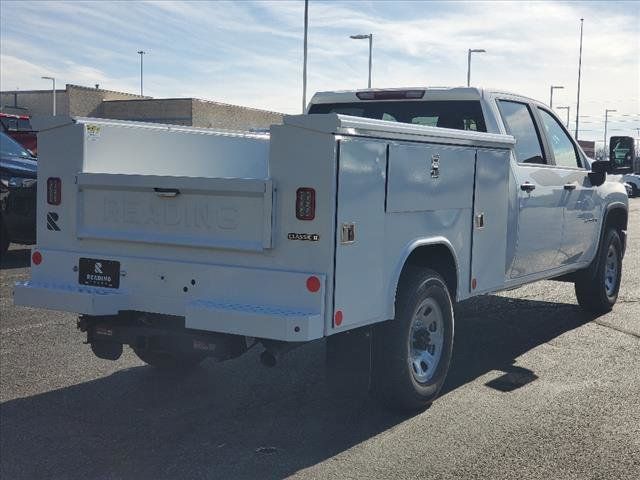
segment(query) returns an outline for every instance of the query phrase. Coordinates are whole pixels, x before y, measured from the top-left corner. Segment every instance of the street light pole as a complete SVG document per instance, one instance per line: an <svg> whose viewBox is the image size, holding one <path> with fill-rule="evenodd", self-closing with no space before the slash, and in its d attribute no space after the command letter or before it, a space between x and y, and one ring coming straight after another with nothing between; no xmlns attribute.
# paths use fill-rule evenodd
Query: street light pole
<svg viewBox="0 0 640 480"><path fill-rule="evenodd" d="M566 125L567 129L569 128L570 110L570 106L558 106L557 109L565 109L566 111Z"/></svg>
<svg viewBox="0 0 640 480"><path fill-rule="evenodd" d="M369 63L368 84L368 88L371 89L372 71L372 50L373 34L371 33L369 34L365 34L351 35L350 38L358 40L359 39L369 39Z"/></svg>
<svg viewBox="0 0 640 480"><path fill-rule="evenodd" d="M553 108L553 95L554 89L564 89L564 86L555 86L551 85L550 90L550 108Z"/></svg>
<svg viewBox="0 0 640 480"><path fill-rule="evenodd" d="M578 140L579 122L579 117L580 95L581 73L582 46L583 40L583 26L584 18L581 18L580 33L579 63L578 75L577 92L576 118L575 133L575 139Z"/></svg>
<svg viewBox="0 0 640 480"><path fill-rule="evenodd" d="M43 79L50 80L52 81L52 115L56 117L56 85L55 78L53 77L45 76L40 77Z"/></svg>
<svg viewBox="0 0 640 480"><path fill-rule="evenodd" d="M303 86L302 109L302 113L304 114L306 107L306 101L307 79L307 50L308 28L308 0L305 0L304 17L304 31L303 54Z"/></svg>
<svg viewBox="0 0 640 480"><path fill-rule="evenodd" d="M140 56L140 95L143 96L143 57L146 53L145 51L141 50L137 52Z"/></svg>
<svg viewBox="0 0 640 480"><path fill-rule="evenodd" d="M470 80L471 60L471 54L474 53L484 53L487 51L483 49L468 49L468 61L467 82L467 87L471 86L470 85Z"/></svg>
<svg viewBox="0 0 640 480"><path fill-rule="evenodd" d="M605 116L604 137L604 146L605 154L608 155L607 150L607 136L608 118L608 114L611 112L615 112L618 110L612 109L605 109Z"/></svg>

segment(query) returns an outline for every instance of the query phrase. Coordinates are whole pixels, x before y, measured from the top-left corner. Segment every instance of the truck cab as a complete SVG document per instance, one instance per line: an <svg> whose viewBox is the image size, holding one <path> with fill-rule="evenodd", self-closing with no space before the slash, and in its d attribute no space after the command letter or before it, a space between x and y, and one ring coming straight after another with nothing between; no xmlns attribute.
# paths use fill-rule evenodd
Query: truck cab
<svg viewBox="0 0 640 480"><path fill-rule="evenodd" d="M373 91L322 92L314 95L307 110L309 114L334 113L444 128L511 135L516 140L510 156L511 164L508 195L510 228L507 234L507 273L506 286L511 286L540 277L564 271L568 267L583 266L592 260L598 245L598 233L608 209L615 207L625 210L624 192L613 182L593 184L590 161L560 120L548 106L533 99L512 93L478 88L414 88Z"/></svg>

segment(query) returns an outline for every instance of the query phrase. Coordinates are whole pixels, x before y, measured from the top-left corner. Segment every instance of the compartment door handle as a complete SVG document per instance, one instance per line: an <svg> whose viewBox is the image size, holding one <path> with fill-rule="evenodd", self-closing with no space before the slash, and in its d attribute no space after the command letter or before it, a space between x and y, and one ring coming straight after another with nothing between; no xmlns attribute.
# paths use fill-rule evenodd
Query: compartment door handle
<svg viewBox="0 0 640 480"><path fill-rule="evenodd" d="M175 197L180 194L180 190L176 188L159 188L157 187L153 189L157 195L164 198L171 198Z"/></svg>

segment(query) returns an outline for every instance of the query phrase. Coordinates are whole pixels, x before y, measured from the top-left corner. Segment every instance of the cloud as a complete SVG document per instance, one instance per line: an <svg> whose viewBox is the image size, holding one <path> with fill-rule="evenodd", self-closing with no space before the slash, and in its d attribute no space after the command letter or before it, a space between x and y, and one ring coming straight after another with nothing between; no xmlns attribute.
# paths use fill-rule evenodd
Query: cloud
<svg viewBox="0 0 640 480"><path fill-rule="evenodd" d="M329 2L310 0L308 99L313 91L366 87L368 56L367 42L348 39L350 33L374 33L373 84L378 87L429 85L462 85L466 80L466 54L468 47L485 48L487 53L474 56L472 73L473 83L512 90L547 102L550 84L566 86L564 90L557 91L554 100L575 110L579 27L579 18L585 17L581 114L585 116L585 136L601 137L604 108L617 108L620 114L639 114L640 80L640 3L622 2ZM303 1L246 2L32 2L4 2L0 19L2 48L0 62L2 84L27 88L46 88L39 76L54 75L63 83L100 84L106 88L138 91L139 49L145 49L145 93L155 96L192 96L297 114L300 110L301 93ZM613 117L615 130L631 131L635 117Z"/></svg>

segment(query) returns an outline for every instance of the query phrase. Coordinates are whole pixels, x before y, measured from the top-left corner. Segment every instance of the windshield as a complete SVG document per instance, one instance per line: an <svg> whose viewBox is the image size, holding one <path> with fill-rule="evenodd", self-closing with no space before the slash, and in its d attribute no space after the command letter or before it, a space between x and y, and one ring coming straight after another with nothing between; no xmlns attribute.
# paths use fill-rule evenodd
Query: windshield
<svg viewBox="0 0 640 480"><path fill-rule="evenodd" d="M438 127L486 132L486 128L481 106L479 101L366 101L347 103L317 104L311 106L308 114L319 114L334 113L367 118Z"/></svg>
<svg viewBox="0 0 640 480"><path fill-rule="evenodd" d="M31 159L32 157L27 150L14 140L4 133L0 133L0 151L3 156L14 156Z"/></svg>

